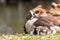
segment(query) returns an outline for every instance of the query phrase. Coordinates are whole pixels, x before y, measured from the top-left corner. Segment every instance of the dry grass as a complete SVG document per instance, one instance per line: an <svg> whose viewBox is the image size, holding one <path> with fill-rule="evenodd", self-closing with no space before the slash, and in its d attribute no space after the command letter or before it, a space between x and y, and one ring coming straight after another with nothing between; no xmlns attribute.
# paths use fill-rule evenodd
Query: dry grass
<svg viewBox="0 0 60 40"><path fill-rule="evenodd" d="M55 33L57 34L51 35L52 34L43 36L37 35L32 35L22 34L10 35L6 35L2 34L0 37L0 40L60 40L60 33Z"/></svg>

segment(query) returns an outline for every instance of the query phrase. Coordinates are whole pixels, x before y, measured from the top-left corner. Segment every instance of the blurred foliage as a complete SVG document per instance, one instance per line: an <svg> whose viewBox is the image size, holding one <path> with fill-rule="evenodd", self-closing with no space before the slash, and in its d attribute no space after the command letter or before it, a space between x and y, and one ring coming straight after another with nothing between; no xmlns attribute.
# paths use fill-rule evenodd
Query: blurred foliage
<svg viewBox="0 0 60 40"><path fill-rule="evenodd" d="M3 39L6 40L60 40L60 33L57 33L53 35L51 34L43 36L38 35L34 35L22 34L10 35L4 35L4 34L0 36L0 39L3 40Z"/></svg>

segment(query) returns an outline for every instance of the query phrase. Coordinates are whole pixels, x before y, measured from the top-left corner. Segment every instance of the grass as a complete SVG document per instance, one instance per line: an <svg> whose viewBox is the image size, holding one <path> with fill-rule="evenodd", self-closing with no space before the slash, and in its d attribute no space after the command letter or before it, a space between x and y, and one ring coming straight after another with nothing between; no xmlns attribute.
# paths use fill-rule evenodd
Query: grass
<svg viewBox="0 0 60 40"><path fill-rule="evenodd" d="M60 33L57 33L53 35L52 34L43 36L38 35L34 35L22 34L10 35L6 35L2 34L0 37L0 40L5 40L3 39L8 40L60 40Z"/></svg>

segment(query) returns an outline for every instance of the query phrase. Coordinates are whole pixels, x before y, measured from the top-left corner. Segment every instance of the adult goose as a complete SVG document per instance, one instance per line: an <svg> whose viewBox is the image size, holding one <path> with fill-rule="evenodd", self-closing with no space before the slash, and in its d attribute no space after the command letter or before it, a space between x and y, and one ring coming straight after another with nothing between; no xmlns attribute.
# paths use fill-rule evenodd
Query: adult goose
<svg viewBox="0 0 60 40"><path fill-rule="evenodd" d="M50 29L50 26L54 26L54 25L50 20L45 17L41 16L39 17L35 17L33 13L33 16L31 13L27 16L26 21L24 27L25 34L26 33L30 34L33 29L39 26L45 26ZM33 33L36 34L37 34L37 31L35 29ZM43 28L42 27L42 29L43 29Z"/></svg>

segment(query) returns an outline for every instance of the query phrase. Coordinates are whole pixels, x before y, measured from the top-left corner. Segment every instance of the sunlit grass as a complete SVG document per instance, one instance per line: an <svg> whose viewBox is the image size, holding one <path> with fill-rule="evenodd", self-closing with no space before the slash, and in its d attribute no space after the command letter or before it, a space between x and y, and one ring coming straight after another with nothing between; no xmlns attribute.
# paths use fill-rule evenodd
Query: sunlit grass
<svg viewBox="0 0 60 40"><path fill-rule="evenodd" d="M34 35L22 34L10 35L4 35L4 34L0 36L0 39L3 40L3 39L8 40L60 40L60 33L57 33L53 35L51 34L43 36L38 35Z"/></svg>

